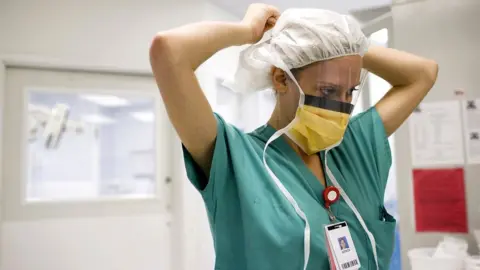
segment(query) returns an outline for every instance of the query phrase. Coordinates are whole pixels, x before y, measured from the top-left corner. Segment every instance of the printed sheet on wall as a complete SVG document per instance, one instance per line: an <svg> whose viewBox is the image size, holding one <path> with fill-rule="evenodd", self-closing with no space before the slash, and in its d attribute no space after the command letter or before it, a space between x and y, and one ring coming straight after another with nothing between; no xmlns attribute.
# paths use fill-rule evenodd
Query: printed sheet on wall
<svg viewBox="0 0 480 270"><path fill-rule="evenodd" d="M419 168L456 165L464 165L464 159L462 121L462 117L460 103L459 101L441 101L437 102L425 102L420 105L409 118L412 164L414 168Z"/></svg>

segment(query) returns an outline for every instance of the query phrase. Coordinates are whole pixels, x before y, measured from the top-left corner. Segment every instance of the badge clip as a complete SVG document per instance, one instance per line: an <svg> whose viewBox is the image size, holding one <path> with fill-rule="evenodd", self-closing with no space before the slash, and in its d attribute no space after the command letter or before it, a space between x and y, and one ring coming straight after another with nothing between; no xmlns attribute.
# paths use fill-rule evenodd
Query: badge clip
<svg viewBox="0 0 480 270"><path fill-rule="evenodd" d="M330 206L334 203L340 198L340 194L338 189L336 187L332 186L329 186L325 188L323 192L323 196L325 203L325 205L324 205L329 215L329 217L332 222L336 220L336 218L331 210L331 208Z"/></svg>

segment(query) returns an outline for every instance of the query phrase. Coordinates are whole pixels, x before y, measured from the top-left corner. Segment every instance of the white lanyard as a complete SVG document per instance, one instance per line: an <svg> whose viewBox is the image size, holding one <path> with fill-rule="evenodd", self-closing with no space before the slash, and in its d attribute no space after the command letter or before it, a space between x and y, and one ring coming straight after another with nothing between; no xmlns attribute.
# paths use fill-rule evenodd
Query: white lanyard
<svg viewBox="0 0 480 270"><path fill-rule="evenodd" d="M305 222L304 235L304 265L303 270L307 269L310 253L310 236L311 232L309 223L306 215L293 197L278 178L269 167L266 161L266 150L269 144L282 135L288 129L290 125L278 131L270 137L265 146L263 153L263 163L269 174L286 199L287 199L294 208L298 216ZM331 171L328 167L327 160L328 149L325 154L325 166L327 174L335 187L339 190L340 194L354 213L356 217L365 231L370 241L376 265L376 269L379 270L375 238L369 230L360 214L346 193L341 187Z"/></svg>
<svg viewBox="0 0 480 270"><path fill-rule="evenodd" d="M327 174L330 179L335 187L339 190L341 197L343 197L348 206L349 206L354 213L359 222L366 233L370 241L376 265L376 269L378 270L379 269L377 253L376 247L376 243L375 239L373 235L369 230L363 219L353 203L342 188L327 165L327 157L328 151L331 149L328 149L325 153L325 166Z"/></svg>

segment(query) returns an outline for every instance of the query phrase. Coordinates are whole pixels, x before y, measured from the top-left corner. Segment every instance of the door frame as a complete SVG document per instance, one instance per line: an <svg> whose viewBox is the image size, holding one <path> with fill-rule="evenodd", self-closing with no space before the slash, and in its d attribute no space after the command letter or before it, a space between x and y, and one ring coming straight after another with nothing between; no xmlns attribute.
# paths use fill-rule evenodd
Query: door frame
<svg viewBox="0 0 480 270"><path fill-rule="evenodd" d="M98 73L113 75L124 75L135 76L154 77L150 69L128 69L110 66L92 65L80 65L66 61L32 56L14 55L0 55L0 130L4 130L5 103L7 72L8 68L16 68L71 72ZM170 265L171 269L182 269L183 265L182 260L184 256L184 246L182 242L175 241L174 239L183 239L183 218L180 209L182 205L180 202L184 199L178 195L183 194L182 187L183 189L182 181L171 181L167 190L167 195L168 204L166 207L170 212L167 224L171 231L172 235L170 243L172 254L176 254L175 259L170 261ZM3 162L0 162L0 197L3 192L4 174ZM3 197L0 200L0 228L5 219L3 209L4 208ZM170 141L177 143L178 139L172 129L167 136ZM0 138L0 159L4 157L3 134ZM174 178L179 174L174 170L169 177ZM4 238L0 229L0 241ZM172 220L177 226L171 226ZM112 200L112 202L117 201L121 200ZM173 154L175 159L175 153L171 153Z"/></svg>
<svg viewBox="0 0 480 270"><path fill-rule="evenodd" d="M8 55L0 55L0 130L4 130L3 121L3 117L5 114L5 106L4 106L6 90L6 73L8 68L25 68L45 70L70 71L81 72L96 72L117 75L152 76L151 71L146 70L134 69L130 70L126 69L100 66L92 66L80 65L63 61L45 58L41 58L30 56ZM3 191L3 165L0 161L0 191ZM0 158L3 158L3 138L0 137ZM0 222L2 219L2 207L0 207Z"/></svg>
<svg viewBox="0 0 480 270"><path fill-rule="evenodd" d="M85 66L72 64L67 62L51 61L53 59L40 59L32 57L4 56L0 55L0 129L4 129L5 105L5 99L7 91L7 71L12 68L27 69L33 69L41 71L75 72L90 73L97 73L107 75L122 75L146 77L153 77L152 73L144 70L130 70L118 68L114 68L99 66ZM74 200L73 203L100 203L104 202L111 203L121 202L126 200L113 198L111 199L104 199L88 201L80 201ZM0 162L0 195L3 190L5 181L4 174L3 162ZM158 197L156 196L152 198L148 198L131 201L143 202L158 201ZM0 157L3 158L4 152L3 137L0 137ZM6 220L3 211L4 205L0 205L0 221ZM170 132L167 136L169 140L172 140L173 132ZM173 188L169 185L169 191ZM151 211L147 211L144 213L151 213ZM172 197L168 193L167 197ZM169 174L167 177L171 177ZM156 151L158 154L158 149ZM167 200L171 198L166 198Z"/></svg>
<svg viewBox="0 0 480 270"><path fill-rule="evenodd" d="M72 71L81 72L97 72L118 75L152 76L152 72L148 70L134 69L129 70L129 69L101 66L94 66L80 65L63 61L45 58L41 58L30 56L8 55L0 55L0 129L3 131L4 102L6 90L6 73L8 68L30 68L44 70ZM3 185L3 171L2 164L0 161L0 192L2 189ZM3 138L0 141L0 157L3 158ZM1 207L0 208L0 221L2 216Z"/></svg>

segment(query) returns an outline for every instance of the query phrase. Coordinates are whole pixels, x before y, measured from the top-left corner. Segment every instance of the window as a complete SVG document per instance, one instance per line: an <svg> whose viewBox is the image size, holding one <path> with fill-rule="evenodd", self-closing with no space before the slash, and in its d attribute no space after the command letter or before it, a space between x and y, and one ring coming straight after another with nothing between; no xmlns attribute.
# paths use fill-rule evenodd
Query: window
<svg viewBox="0 0 480 270"><path fill-rule="evenodd" d="M25 199L30 202L38 201L79 200L102 198L142 198L154 196L156 179L155 164L156 159L155 148L155 102L152 97L112 95L100 94L83 94L71 92L49 92L31 89L27 91L28 110L27 135L28 145L26 149L27 178L25 188ZM62 122L64 116L66 121Z"/></svg>

